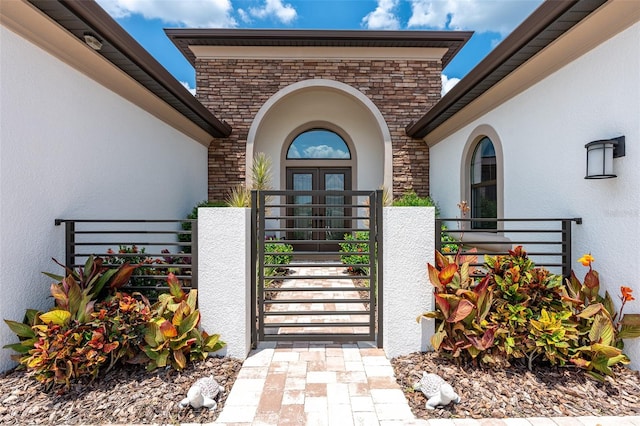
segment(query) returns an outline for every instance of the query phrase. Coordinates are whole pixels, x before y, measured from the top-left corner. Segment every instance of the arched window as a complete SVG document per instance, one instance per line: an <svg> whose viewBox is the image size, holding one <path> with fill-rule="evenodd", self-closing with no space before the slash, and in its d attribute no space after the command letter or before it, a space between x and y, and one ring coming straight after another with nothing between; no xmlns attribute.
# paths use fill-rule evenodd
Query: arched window
<svg viewBox="0 0 640 426"><path fill-rule="evenodd" d="M291 143L287 151L286 160L309 159L342 159L347 160L351 159L351 153L344 139L334 132L326 129L312 129L299 134Z"/></svg>
<svg viewBox="0 0 640 426"><path fill-rule="evenodd" d="M471 161L470 179L471 201L471 218L497 218L497 169L496 154L494 146L491 140L485 136L476 145ZM470 226L475 229L496 229L498 225L494 222L473 221Z"/></svg>

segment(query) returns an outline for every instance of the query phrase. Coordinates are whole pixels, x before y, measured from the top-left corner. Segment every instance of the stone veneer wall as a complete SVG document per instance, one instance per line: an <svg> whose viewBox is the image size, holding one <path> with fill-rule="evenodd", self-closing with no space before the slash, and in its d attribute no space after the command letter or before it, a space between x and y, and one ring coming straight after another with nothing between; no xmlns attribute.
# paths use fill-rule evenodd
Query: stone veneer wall
<svg viewBox="0 0 640 426"><path fill-rule="evenodd" d="M405 133L405 127L419 118L439 100L441 88L441 62L434 60L315 60L229 59L196 59L197 98L218 117L225 120L234 128L230 137L213 141L209 148L208 198L212 201L224 200L230 188L245 181L245 148L249 129L255 116L263 104L273 95L290 84L309 79L320 78L336 80L352 86L370 98L382 113L390 131L393 149L393 190L396 195L413 188L421 197L429 194L429 156L428 147L423 141L410 139Z"/></svg>

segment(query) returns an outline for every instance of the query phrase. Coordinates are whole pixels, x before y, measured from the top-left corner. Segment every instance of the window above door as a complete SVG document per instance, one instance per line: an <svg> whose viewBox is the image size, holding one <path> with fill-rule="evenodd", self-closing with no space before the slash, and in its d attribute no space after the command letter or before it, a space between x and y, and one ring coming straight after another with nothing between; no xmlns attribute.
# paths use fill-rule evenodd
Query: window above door
<svg viewBox="0 0 640 426"><path fill-rule="evenodd" d="M343 138L336 133L326 129L317 128L305 131L296 136L289 146L286 155L286 160L303 160L307 159L314 160L351 160L351 153L347 144Z"/></svg>

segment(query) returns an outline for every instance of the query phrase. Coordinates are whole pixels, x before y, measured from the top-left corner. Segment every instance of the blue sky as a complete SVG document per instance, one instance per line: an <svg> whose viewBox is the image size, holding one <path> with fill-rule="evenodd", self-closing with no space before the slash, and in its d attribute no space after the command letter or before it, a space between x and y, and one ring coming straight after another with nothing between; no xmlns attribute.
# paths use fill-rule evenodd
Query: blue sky
<svg viewBox="0 0 640 426"><path fill-rule="evenodd" d="M474 36L443 72L443 85L449 88L465 75L538 6L543 0L194 0L97 0L100 5L167 69L188 88L194 88L195 71L164 34L163 28L268 28L301 29L414 30L470 30L475 32Z"/></svg>

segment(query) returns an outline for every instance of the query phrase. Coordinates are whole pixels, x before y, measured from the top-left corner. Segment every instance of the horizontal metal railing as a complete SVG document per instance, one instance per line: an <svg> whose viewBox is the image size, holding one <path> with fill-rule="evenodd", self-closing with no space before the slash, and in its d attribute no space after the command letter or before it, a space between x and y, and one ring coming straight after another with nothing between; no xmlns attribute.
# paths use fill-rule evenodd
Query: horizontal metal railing
<svg viewBox="0 0 640 426"><path fill-rule="evenodd" d="M55 226L65 225L65 265L70 268L82 267L89 256L104 258L103 266L115 267L123 263L140 264L126 286L127 291L138 291L154 299L169 287L166 281L170 272L179 279L185 291L197 288L197 219L168 220L95 220L55 219Z"/></svg>
<svg viewBox="0 0 640 426"><path fill-rule="evenodd" d="M256 266L252 278L252 297L256 304L256 317L252 334L254 345L257 341L282 340L377 341L382 344L382 321L380 311L382 280L378 272L382 262L381 217L381 191L252 191L252 265ZM275 289L268 286L273 277L266 276L266 268L281 266L267 263L268 256L281 254L267 249L273 242L293 245L293 251L288 253L294 260L292 266L298 273L284 277L294 285ZM349 267L366 268L367 273L356 277L339 273L326 275L330 267L341 271ZM342 263L340 258L347 255L364 256L368 261L364 264ZM315 279L342 282L344 286L327 288L315 284ZM339 243L358 244L361 250L352 252L340 251ZM354 278L365 280L369 283L363 288L344 281ZM343 236L357 232L363 232L366 239L350 240ZM368 304L367 310L350 310L355 304ZM305 204L296 203L296 197L308 197ZM315 315L322 317L323 321L314 320ZM341 204L330 197L340 197ZM318 310L318 305L324 305L326 310ZM267 293L276 296L267 300ZM367 294L364 298L357 295L363 292ZM336 307L327 310L328 304ZM344 316L351 316L351 320L346 320ZM295 323L284 318L295 319ZM332 292L329 296L322 292Z"/></svg>
<svg viewBox="0 0 640 426"><path fill-rule="evenodd" d="M538 266L543 267L567 277L571 275L572 253L572 223L581 224L582 218L436 218L436 249L444 254L454 254L459 251L461 256L477 257L477 261L469 264L475 267L477 275L482 275L482 270L484 255L496 256L501 255L507 255L509 250L517 246L523 246L529 257ZM486 224L492 224L492 228L471 228L476 224Z"/></svg>

